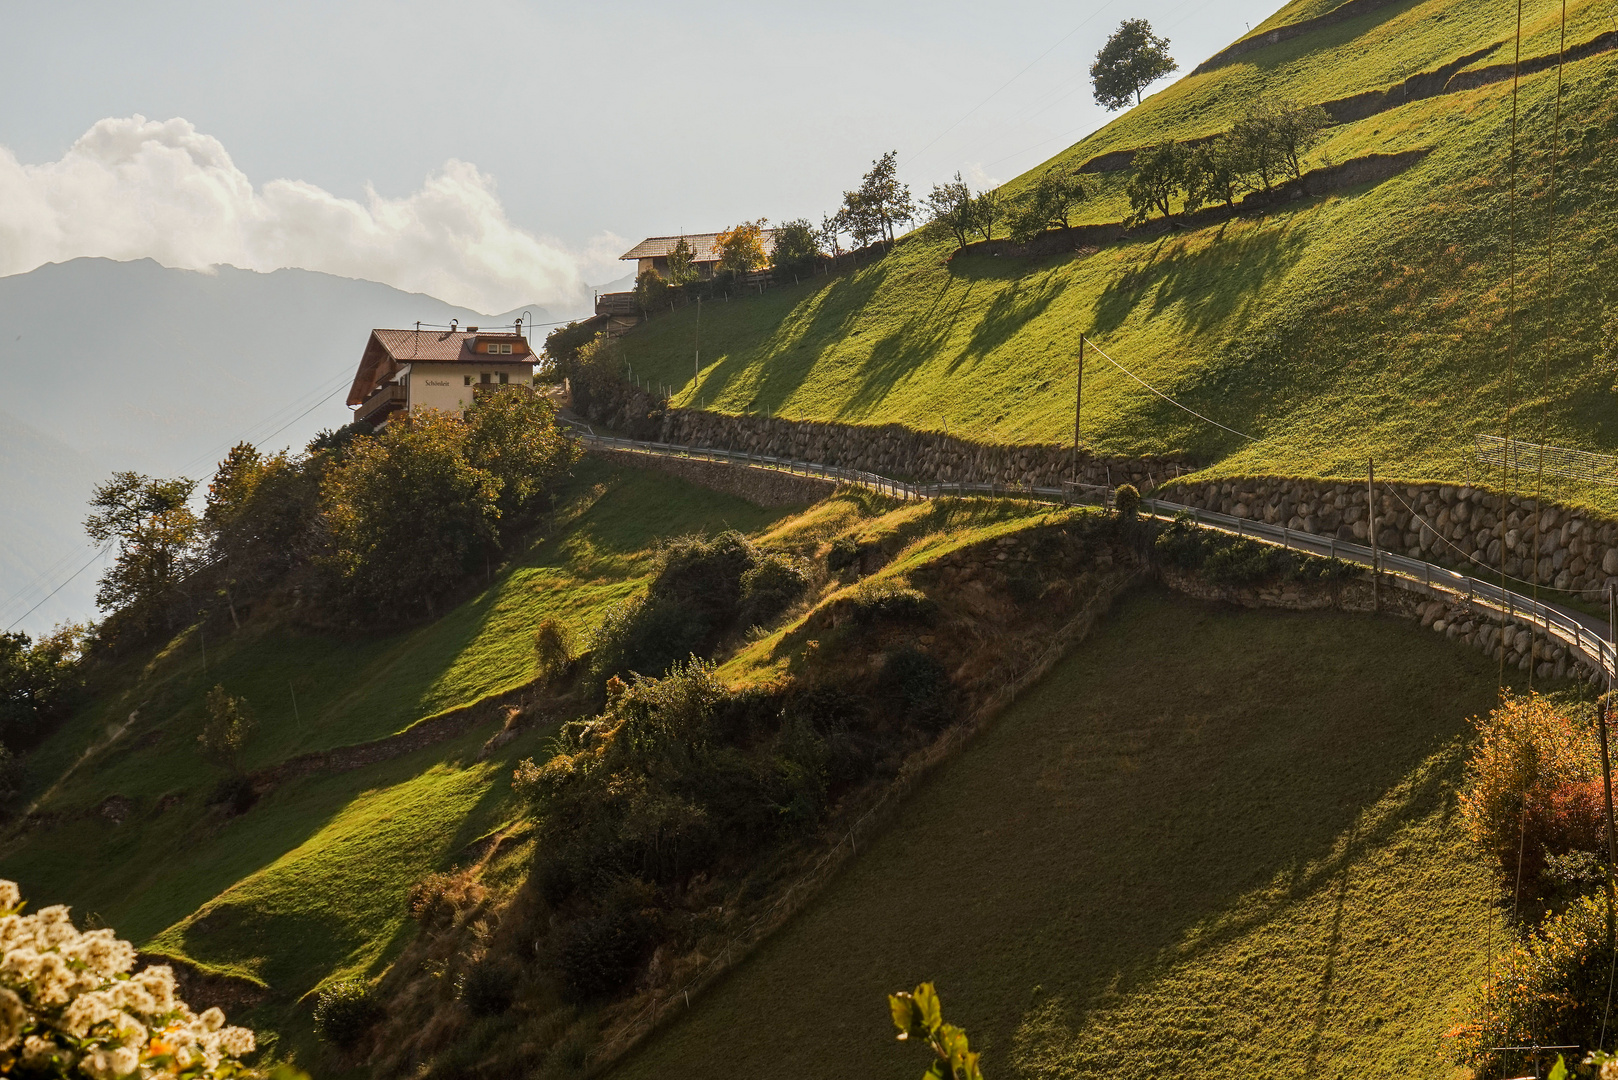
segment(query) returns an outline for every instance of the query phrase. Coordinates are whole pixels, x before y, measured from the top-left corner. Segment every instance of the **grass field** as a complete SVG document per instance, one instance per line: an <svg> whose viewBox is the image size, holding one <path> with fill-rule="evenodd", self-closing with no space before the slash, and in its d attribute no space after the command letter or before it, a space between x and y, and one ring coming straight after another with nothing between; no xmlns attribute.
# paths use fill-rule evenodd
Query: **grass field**
<svg viewBox="0 0 1618 1080"><path fill-rule="evenodd" d="M1468 718L1494 702L1490 662L1405 622L1334 614L1250 613L1204 606L1157 590L1134 592L1097 633L912 797L891 826L799 917L618 1070L616 1077L804 1076L912 1078L925 1068L919 1049L894 1043L883 994L936 979L948 1018L967 1027L992 1079L1084 1076L1446 1076L1435 1055L1469 982L1482 972L1491 883L1455 821L1453 795Z"/></svg>
<svg viewBox="0 0 1618 1080"><path fill-rule="evenodd" d="M1092 253L1029 259L950 255L951 243L915 235L862 269L749 299L703 305L700 380L691 379L696 313L687 308L652 320L622 340L637 377L676 388L674 403L734 412L913 426L1009 443L1070 440L1080 332L1160 390L1254 439L1224 433L1153 396L1096 356L1085 369L1084 426L1091 447L1109 453L1189 452L1219 472L1359 477L1369 456L1390 479L1481 479L1468 454L1470 435L1505 431L1508 397L1516 436L1596 450L1618 445L1618 418L1609 405L1618 379L1618 323L1608 313L1618 272L1603 254L1618 237L1618 158L1602 151L1618 142L1618 54L1606 53L1567 67L1555 216L1548 192L1555 72L1527 77L1521 85L1515 338L1509 324L1508 240L1512 227L1507 169L1512 109L1510 81L1415 102L1330 130L1309 164L1421 147L1431 154L1389 181L1200 229L1121 242ZM1167 88L1055 160L1220 130L1259 89L1315 102L1390 84L1506 39L1511 10L1471 0L1405 2L1264 50ZM1554 51L1557 4L1539 0L1525 5L1525 57ZM1611 29L1610 5L1570 4L1570 43ZM1108 174L1086 218L1116 221L1124 211L1121 174ZM1618 510L1612 488L1558 490L1563 497ZM1510 42L1479 62L1510 60Z"/></svg>
<svg viewBox="0 0 1618 1080"><path fill-rule="evenodd" d="M606 606L639 587L659 537L731 527L757 533L792 513L765 509L654 472L606 467L587 457L562 494L554 529L494 575L488 587L436 622L394 637L338 639L252 622L239 634L208 642L205 674L201 633L189 630L166 648L102 675L102 696L53 736L28 763L38 808L55 822L30 831L0 854L0 875L18 881L33 906L61 902L143 946L267 984L273 997L248 1019L268 1035L308 1042L307 1010L295 1001L328 978L380 971L409 928L402 898L422 875L464 859L466 846L507 821L509 780L516 761L537 751L547 733L535 730L483 761L477 756L489 730L349 773L305 776L273 791L244 815L228 819L202 805L222 773L201 761L194 747L204 691L218 681L247 698L260 724L243 763L253 769L303 752L386 736L444 709L465 705L533 678L532 633L539 619L557 616L581 636L594 627ZM118 824L95 810L112 794L126 800L128 816Z"/></svg>

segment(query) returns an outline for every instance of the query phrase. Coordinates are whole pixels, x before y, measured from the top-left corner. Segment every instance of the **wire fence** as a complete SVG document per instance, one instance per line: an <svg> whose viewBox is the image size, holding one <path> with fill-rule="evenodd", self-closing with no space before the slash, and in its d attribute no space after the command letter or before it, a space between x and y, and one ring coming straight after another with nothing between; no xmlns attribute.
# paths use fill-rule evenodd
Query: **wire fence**
<svg viewBox="0 0 1618 1080"><path fill-rule="evenodd" d="M1476 460L1483 467L1518 474L1540 474L1578 480L1609 486L1618 486L1618 457L1592 452L1488 435L1474 435L1474 452Z"/></svg>

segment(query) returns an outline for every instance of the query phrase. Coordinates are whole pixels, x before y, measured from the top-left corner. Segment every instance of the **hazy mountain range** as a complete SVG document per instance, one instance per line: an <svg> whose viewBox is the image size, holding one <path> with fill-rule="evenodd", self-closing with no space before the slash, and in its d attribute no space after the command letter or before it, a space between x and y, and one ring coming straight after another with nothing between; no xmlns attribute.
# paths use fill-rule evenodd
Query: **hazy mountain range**
<svg viewBox="0 0 1618 1080"><path fill-rule="evenodd" d="M258 273L224 266L208 273L165 268L150 260L79 259L0 279L0 630L13 623L34 634L63 619L91 617L97 566L91 566L25 618L24 613L94 556L80 528L91 486L116 469L206 478L228 447L244 439L270 449L303 445L317 431L347 423L346 391L371 328L458 321L463 325L508 323L523 310L487 315L378 283L295 269ZM549 322L585 314L529 307L530 324L541 337Z"/></svg>

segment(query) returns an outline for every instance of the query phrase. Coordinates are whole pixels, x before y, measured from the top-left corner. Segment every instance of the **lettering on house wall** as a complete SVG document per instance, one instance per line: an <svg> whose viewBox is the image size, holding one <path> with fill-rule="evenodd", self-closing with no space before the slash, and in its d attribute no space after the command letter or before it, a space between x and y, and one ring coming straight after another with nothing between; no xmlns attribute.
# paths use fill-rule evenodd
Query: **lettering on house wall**
<svg viewBox="0 0 1618 1080"><path fill-rule="evenodd" d="M426 386L447 387L451 384L447 379L429 379L422 380Z"/></svg>

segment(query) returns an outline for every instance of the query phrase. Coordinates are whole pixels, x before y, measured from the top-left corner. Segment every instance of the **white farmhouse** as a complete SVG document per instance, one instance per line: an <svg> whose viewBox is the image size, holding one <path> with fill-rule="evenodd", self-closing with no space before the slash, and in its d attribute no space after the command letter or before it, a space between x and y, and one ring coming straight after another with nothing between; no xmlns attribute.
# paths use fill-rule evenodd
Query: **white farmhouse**
<svg viewBox="0 0 1618 1080"><path fill-rule="evenodd" d="M512 327L488 331L475 327L440 329L373 329L346 402L354 410L354 418L382 428L396 413L428 408L451 412L463 411L479 393L509 385L531 386L536 359L519 322Z"/></svg>

